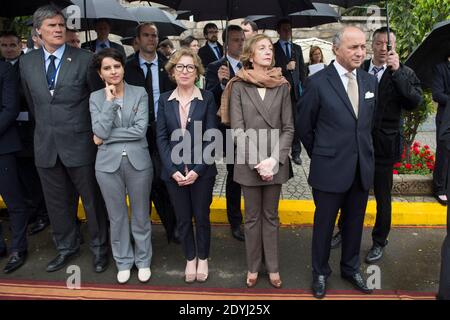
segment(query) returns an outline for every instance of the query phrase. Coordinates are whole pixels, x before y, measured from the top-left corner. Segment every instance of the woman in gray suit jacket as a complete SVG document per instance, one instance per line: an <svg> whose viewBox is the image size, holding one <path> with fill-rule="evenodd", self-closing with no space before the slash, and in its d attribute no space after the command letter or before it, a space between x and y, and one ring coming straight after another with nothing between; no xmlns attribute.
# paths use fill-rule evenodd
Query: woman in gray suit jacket
<svg viewBox="0 0 450 320"><path fill-rule="evenodd" d="M269 283L276 288L280 288L282 284L279 272L278 233L279 226L278 205L282 185L290 178L290 167L289 153L293 138L294 132L289 83L282 75L280 68L274 68L274 55L272 41L265 35L257 35L247 42L241 59L243 67L229 83L225 90L221 108L229 104L229 111L232 129L236 138L236 153L234 175L234 180L242 186L245 206L245 240L248 269L246 285L252 288L256 283L259 271L264 263L269 276Z"/></svg>
<svg viewBox="0 0 450 320"><path fill-rule="evenodd" d="M130 271L135 263L139 270L138 279L142 282L147 282L151 277L150 265L152 256L150 212L149 201L153 170L146 137L146 132L148 125L148 98L144 88L129 85L124 82L124 58L116 49L105 49L94 56L93 64L106 84L105 88L92 93L90 97L90 107L94 137L94 141L98 147L95 167L97 179L107 207L110 223L111 241L112 251L118 270L117 279L119 283L126 283L130 277ZM134 251L131 244L127 202L126 197L128 193L131 209L131 232L134 239Z"/></svg>

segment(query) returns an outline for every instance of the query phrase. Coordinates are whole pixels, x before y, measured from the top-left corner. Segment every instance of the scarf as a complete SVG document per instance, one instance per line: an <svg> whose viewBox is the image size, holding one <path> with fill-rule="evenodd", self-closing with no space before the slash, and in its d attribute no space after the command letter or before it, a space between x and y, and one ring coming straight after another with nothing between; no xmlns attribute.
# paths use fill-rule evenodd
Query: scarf
<svg viewBox="0 0 450 320"><path fill-rule="evenodd" d="M237 72L236 76L229 81L226 86L224 90L221 99L221 103L217 115L221 118L221 122L226 125L230 125L230 120L229 105L232 89L233 84L238 81L243 81L254 85L261 88L273 88L278 87L286 83L289 85L289 83L282 75L281 68L273 68L263 72L252 69L243 69L243 68Z"/></svg>

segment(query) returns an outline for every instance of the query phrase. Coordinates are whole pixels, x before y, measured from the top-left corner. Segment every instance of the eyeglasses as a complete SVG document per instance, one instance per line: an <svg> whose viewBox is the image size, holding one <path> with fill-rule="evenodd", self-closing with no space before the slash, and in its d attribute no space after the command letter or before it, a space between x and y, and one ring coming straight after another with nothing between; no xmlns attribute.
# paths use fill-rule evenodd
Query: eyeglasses
<svg viewBox="0 0 450 320"><path fill-rule="evenodd" d="M180 64L176 64L175 66L175 70L180 73L184 71L185 67L188 73L191 73L195 72L196 68L196 66L191 64L186 65Z"/></svg>

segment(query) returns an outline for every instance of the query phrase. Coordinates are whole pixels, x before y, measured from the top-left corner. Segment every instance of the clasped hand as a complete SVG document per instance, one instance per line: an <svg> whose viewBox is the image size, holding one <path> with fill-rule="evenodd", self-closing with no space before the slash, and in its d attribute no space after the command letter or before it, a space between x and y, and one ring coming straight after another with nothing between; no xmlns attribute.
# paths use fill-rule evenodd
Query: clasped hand
<svg viewBox="0 0 450 320"><path fill-rule="evenodd" d="M273 179L274 173L274 169L277 164L277 160L273 158L268 158L258 163L255 167L257 170L263 181L272 181Z"/></svg>
<svg viewBox="0 0 450 320"><path fill-rule="evenodd" d="M198 177L198 174L194 171L192 170L188 172L186 176L185 176L181 173L178 171L172 175L172 178L176 181L179 186L185 186L190 185L194 183Z"/></svg>

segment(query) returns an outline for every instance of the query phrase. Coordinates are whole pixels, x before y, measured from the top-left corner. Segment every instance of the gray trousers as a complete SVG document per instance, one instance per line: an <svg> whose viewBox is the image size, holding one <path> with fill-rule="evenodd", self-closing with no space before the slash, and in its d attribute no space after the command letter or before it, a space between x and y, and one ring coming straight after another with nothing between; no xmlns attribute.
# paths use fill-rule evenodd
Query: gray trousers
<svg viewBox="0 0 450 320"><path fill-rule="evenodd" d="M112 253L119 271L131 269L134 263L139 268L146 268L150 267L152 254L151 235L150 208L148 200L150 196L151 186L153 175L153 168L151 167L141 171L136 170L129 161L127 156L123 156L119 169L115 172L111 173L96 171L96 176L107 207L110 223L110 229ZM129 197L131 212L131 231L135 245L134 252L131 244L130 231L130 227L126 197L127 193Z"/></svg>
<svg viewBox="0 0 450 320"><path fill-rule="evenodd" d="M275 273L279 271L279 252L278 248L279 228L278 206L281 189L281 184L279 184L264 186L241 186L243 191L244 199L245 213L244 224L246 252L248 271L254 273L260 271L263 261L263 256L265 260L264 263L266 268L269 273Z"/></svg>

